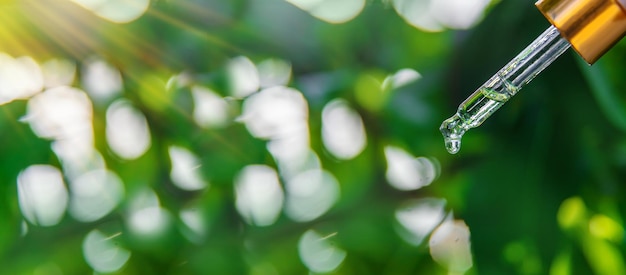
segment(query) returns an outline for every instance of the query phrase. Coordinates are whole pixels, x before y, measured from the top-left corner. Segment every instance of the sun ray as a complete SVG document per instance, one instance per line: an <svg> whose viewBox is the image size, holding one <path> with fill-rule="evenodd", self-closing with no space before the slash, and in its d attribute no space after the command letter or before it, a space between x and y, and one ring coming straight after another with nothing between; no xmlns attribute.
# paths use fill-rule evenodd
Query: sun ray
<svg viewBox="0 0 626 275"><path fill-rule="evenodd" d="M71 24L68 17L62 16L65 14L56 11L55 8L50 8L44 5L33 5L31 11L33 15L31 20L37 27L43 33L57 46L64 50L65 53L76 59L80 59L91 51L98 51L97 46L94 41L85 35L84 27L79 24Z"/></svg>
<svg viewBox="0 0 626 275"><path fill-rule="evenodd" d="M145 40L130 24L120 24L109 22L99 17L69 1L60 1L42 2L27 1L6 16L0 16L0 38L3 42L2 48L37 58L62 55L75 60L80 61L91 55L97 55L114 62L122 71L127 80L134 83L145 83L146 72L151 75L168 76L173 75L171 65L182 68L186 66L164 48L150 40ZM166 13L150 8L145 16L154 19L189 33L213 45L222 52L244 54L244 51L225 40ZM203 131L233 154L244 159L250 159L249 155L233 141L216 131ZM193 118L189 111L167 99L163 104L167 110L175 112L189 122L193 123ZM166 93L165 87L157 87L142 92L157 93ZM210 10L196 9L199 13L215 16ZM11 118L16 124L19 118ZM4 15L5 11L0 11L0 15ZM15 125L11 128L16 128L20 125ZM133 93L141 91L127 91Z"/></svg>
<svg viewBox="0 0 626 275"><path fill-rule="evenodd" d="M188 1L180 1L176 4L185 9L185 11L190 11L193 15L197 15L203 18L210 18L215 20L221 23L230 24L234 22L233 20L218 13L210 9L205 8L197 4L192 3Z"/></svg>
<svg viewBox="0 0 626 275"><path fill-rule="evenodd" d="M251 54L244 50L218 37L211 35L207 32L203 30L197 28L181 20L177 19L162 12L152 9L148 9L147 13L164 22L168 23L181 29L182 30L188 31L198 37L203 39L212 44L222 47L222 49L227 49L239 54Z"/></svg>
<svg viewBox="0 0 626 275"><path fill-rule="evenodd" d="M15 28L16 25L15 20L11 15L6 14L2 14L0 17L0 37L2 40L2 51L12 54L20 53L20 49L24 49L24 46L18 38L19 32ZM28 33L24 33L25 36Z"/></svg>

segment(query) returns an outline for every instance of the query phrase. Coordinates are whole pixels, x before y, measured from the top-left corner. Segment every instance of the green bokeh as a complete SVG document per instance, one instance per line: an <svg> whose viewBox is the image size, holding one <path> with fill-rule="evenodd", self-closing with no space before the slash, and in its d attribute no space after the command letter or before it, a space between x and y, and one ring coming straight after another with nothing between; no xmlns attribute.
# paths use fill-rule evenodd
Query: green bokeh
<svg viewBox="0 0 626 275"><path fill-rule="evenodd" d="M123 160L111 153L104 136L106 105L94 105L95 144L110 169L122 178L128 198L147 187L155 191L172 222L161 237L143 239L129 231L126 199L111 213L97 221L82 224L67 213L58 225L44 228L29 224L25 236L17 193L17 175L31 164L48 164L62 168L48 141L40 138L20 118L26 114L26 99L0 105L0 261L2 274L93 274L81 251L84 237L95 228L109 234L121 232L115 243L132 252L129 262L115 274L309 274L298 254L298 240L310 228L322 235L332 235L331 242L347 252L346 260L332 274L447 274L446 270L431 259L426 243L416 247L404 241L398 233L395 210L408 200L429 197L446 199L447 209L469 226L474 265L468 274L607 274L624 272L626 195L626 92L626 42L619 43L591 68L570 50L484 124L466 135L460 154L448 155L438 128L442 120L452 115L459 103L549 25L528 1L504 1L491 5L484 19L469 30L426 33L405 23L387 1L368 1L360 16L344 24L325 23L281 0L193 1L153 1L145 15L129 24L112 24L66 1L34 7L32 1L0 1L0 39L0 51L15 57L27 55L42 63L53 57L74 60L80 69L83 59L96 55L120 69L124 80L124 96L146 115L153 143L145 155L135 160ZM192 85L206 86L225 97L231 93L224 64L234 56L246 56L256 63L271 57L290 61L293 76L288 85L301 91L308 102L310 142L323 167L339 180L340 198L330 211L313 221L297 223L281 213L275 224L262 228L247 224L236 210L233 179L242 168L253 163L278 167L267 148L267 140L253 138L241 122L219 129L200 128L192 119L193 104L188 86L167 82L182 72L191 76ZM353 160L338 160L323 146L321 117L324 105L337 97L345 100L363 117L368 146ZM401 147L413 155L436 158L442 172L432 184L416 191L397 191L386 182L385 146ZM169 176L171 165L166 148L181 145L200 157L200 174L212 185L205 191L183 191L174 186ZM178 212L188 207L201 212L207 229L206 236L194 242L186 238ZM418 81L391 91L381 86L385 78L404 68L414 69L422 75ZM239 110L244 99L229 98L232 108Z"/></svg>

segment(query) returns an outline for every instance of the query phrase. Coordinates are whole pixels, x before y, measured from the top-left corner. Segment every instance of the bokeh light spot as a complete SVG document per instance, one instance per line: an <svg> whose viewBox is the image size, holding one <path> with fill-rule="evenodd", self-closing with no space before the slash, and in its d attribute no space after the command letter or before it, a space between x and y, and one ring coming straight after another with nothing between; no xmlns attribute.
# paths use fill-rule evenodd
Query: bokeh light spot
<svg viewBox="0 0 626 275"><path fill-rule="evenodd" d="M128 23L138 18L145 13L150 4L150 0L70 0L103 18L116 23Z"/></svg>
<svg viewBox="0 0 626 275"><path fill-rule="evenodd" d="M561 227L565 229L570 229L583 222L586 218L586 208L584 203L582 199L578 197L573 197L567 199L561 203L561 205L557 214L557 219Z"/></svg>
<svg viewBox="0 0 626 275"><path fill-rule="evenodd" d="M59 140L80 139L84 142L80 146L87 146L91 147L93 143L93 132L91 124L92 116L92 111L91 102L87 96L83 91L73 88L63 86L61 87L50 89L30 99L28 103L27 114L24 120L30 123L32 129L39 137Z"/></svg>
<svg viewBox="0 0 626 275"><path fill-rule="evenodd" d="M136 211L131 214L129 224L134 233L143 237L148 237L152 236L157 237L162 235L165 231L165 229L168 224L170 220L169 214L164 208L158 207L150 207L142 209Z"/></svg>
<svg viewBox="0 0 626 275"><path fill-rule="evenodd" d="M357 79L355 85L355 98L358 104L364 108L372 112L378 112L386 105L390 95L387 90L383 90L383 86L385 75L381 72L376 71L369 73L360 75Z"/></svg>
<svg viewBox="0 0 626 275"><path fill-rule="evenodd" d="M134 233L136 237L146 239L157 238L163 235L169 224L171 219L169 213L166 209L161 208L159 200L154 191L149 189L140 191L133 196L129 205L129 212L128 223L130 230Z"/></svg>
<svg viewBox="0 0 626 275"><path fill-rule="evenodd" d="M129 259L131 255L129 251L119 246L119 242L115 241L116 236L108 236L96 229L88 233L83 242L82 246L84 258L91 268L93 268L96 272L105 273L109 273L117 271L124 266Z"/></svg>
<svg viewBox="0 0 626 275"><path fill-rule="evenodd" d="M506 260L510 263L514 265L518 268L519 273L526 274L539 274L543 270L541 258L540 259L539 254L533 243L522 241L515 241L506 245L503 250L503 255Z"/></svg>
<svg viewBox="0 0 626 275"><path fill-rule="evenodd" d="M245 97L255 92L259 89L260 82L258 70L252 61L246 57L241 56L231 59L226 65L231 92L232 96L239 98Z"/></svg>
<svg viewBox="0 0 626 275"><path fill-rule="evenodd" d="M82 70L82 83L85 89L94 100L98 102L105 102L120 94L123 86L122 79L120 72L115 68L113 66L102 60L97 58L92 58L85 61Z"/></svg>
<svg viewBox="0 0 626 275"><path fill-rule="evenodd" d="M49 263L42 264L37 267L36 268L33 272L32 274L35 275L62 275L64 274L60 267L52 262L47 262Z"/></svg>
<svg viewBox="0 0 626 275"><path fill-rule="evenodd" d="M625 232L623 226L618 222L605 215L597 214L590 218L589 225L589 230L591 234L599 238L605 239L617 243L621 243L624 237Z"/></svg>
<svg viewBox="0 0 626 275"><path fill-rule="evenodd" d="M194 103L193 118L198 125L205 128L221 128L225 126L230 122L229 109L230 109L227 101L215 92L207 88L198 86L195 86L191 88Z"/></svg>
<svg viewBox="0 0 626 275"><path fill-rule="evenodd" d="M282 208L284 197L282 189L280 185L276 171L269 166L261 165L250 165L243 168L239 173L235 180L236 202L236 207L241 216L250 224L261 226L267 226L273 224L278 217Z"/></svg>
<svg viewBox="0 0 626 275"><path fill-rule="evenodd" d="M43 75L40 66L30 57L24 57L14 58L4 53L0 52L0 105L5 104L17 99L26 99L41 91L43 87Z"/></svg>
<svg viewBox="0 0 626 275"><path fill-rule="evenodd" d="M391 146L386 146L384 151L387 162L386 178L390 185L399 190L407 191L410 190L416 190L428 185L438 176L438 167L436 163L427 158L423 157L416 158L402 149Z"/></svg>
<svg viewBox="0 0 626 275"><path fill-rule="evenodd" d="M52 145L52 149L59 159L62 165L64 175L71 181L76 179L86 173L95 170L106 169L106 164L101 154L94 148L86 148L85 151L73 148L71 142L55 141Z"/></svg>
<svg viewBox="0 0 626 275"><path fill-rule="evenodd" d="M244 101L243 108L243 113L239 119L240 121L244 122L249 132L257 138L266 139L284 138L290 135L294 132L304 130L308 133L307 118L308 120L308 110L307 103L302 94L297 90L285 87L275 87L263 90L251 96Z"/></svg>
<svg viewBox="0 0 626 275"><path fill-rule="evenodd" d="M415 245L420 245L429 234L442 222L445 217L445 209L446 201L442 199L426 198L422 199L414 200L405 203L398 208L395 213L395 218L401 227L397 228L400 236L409 243Z"/></svg>
<svg viewBox="0 0 626 275"><path fill-rule="evenodd" d="M591 237L581 238L582 246L582 251L584 254L594 274L626 274L626 267L625 258L620 248L615 246L608 242L603 240Z"/></svg>
<svg viewBox="0 0 626 275"><path fill-rule="evenodd" d="M148 150L151 145L151 141L150 132L146 118L140 111L135 108L126 100L121 99L116 101L109 106L106 113L106 138L110 148L116 155L124 159L130 160L135 159L141 156Z"/></svg>
<svg viewBox="0 0 626 275"><path fill-rule="evenodd" d="M431 12L439 23L451 29L468 29L477 23L482 17L486 8L492 0L437 0L431 2Z"/></svg>
<svg viewBox="0 0 626 275"><path fill-rule="evenodd" d="M444 30L445 27L455 29L468 29L479 21L491 0L393 0L393 5L398 14L406 20L410 24L422 30L434 32Z"/></svg>
<svg viewBox="0 0 626 275"><path fill-rule="evenodd" d="M382 87L384 91L397 89L412 83L418 80L422 77L418 72L412 69L406 68L398 71L394 74L385 78L382 84Z"/></svg>
<svg viewBox="0 0 626 275"><path fill-rule="evenodd" d="M283 60L279 59L267 59L258 64L257 67L259 75L261 88L269 88L277 86L286 86L289 82L291 78L291 64Z"/></svg>
<svg viewBox="0 0 626 275"><path fill-rule="evenodd" d="M199 209L195 208L185 208L180 211L179 217L185 227L181 229L183 235L190 241L194 243L200 243L205 240L208 234L208 224L203 214Z"/></svg>
<svg viewBox="0 0 626 275"><path fill-rule="evenodd" d="M69 211L72 216L76 219L83 222L88 222L95 221L103 217L112 211L121 201L124 195L124 188L120 178L114 173L110 171L100 169L87 172L76 179L70 181L70 187L71 195Z"/></svg>
<svg viewBox="0 0 626 275"><path fill-rule="evenodd" d="M17 180L18 190L18 197L20 209L24 217L31 223L35 225L46 226L52 226L57 224L63 216L68 203L68 193L63 181L63 177L61 173L57 168L47 165L33 165L20 172Z"/></svg>
<svg viewBox="0 0 626 275"><path fill-rule="evenodd" d="M332 23L341 23L349 21L358 15L363 10L366 0L285 0L297 7L308 12L319 19Z"/></svg>
<svg viewBox="0 0 626 275"><path fill-rule="evenodd" d="M289 145L290 147L289 141L282 140L279 142L271 142L267 145L270 152L274 157L278 165L281 177L285 180L289 180L301 173L308 170L317 170L321 169L321 162L317 154L313 150L309 149L302 155L300 153L292 154L288 151ZM299 142L291 145L295 147L300 146ZM302 141L298 137L293 140Z"/></svg>
<svg viewBox="0 0 626 275"><path fill-rule="evenodd" d="M393 6L397 13L407 21L411 25L423 31L435 32L442 31L444 28L431 11L432 2L443 0L393 0Z"/></svg>
<svg viewBox="0 0 626 275"><path fill-rule="evenodd" d="M318 273L326 273L335 270L343 262L346 257L347 253L343 250L331 242L329 238L321 235L313 230L308 230L303 234L298 243L298 249L299 255L303 263L312 271Z"/></svg>
<svg viewBox="0 0 626 275"><path fill-rule="evenodd" d="M68 86L72 85L75 79L76 71L76 64L68 60L62 59L51 59L42 64L41 67L43 75L44 83L45 88L53 88L61 86Z"/></svg>
<svg viewBox="0 0 626 275"><path fill-rule="evenodd" d="M558 254L553 261L550 267L550 269L549 274L554 275L566 275L573 274L572 269L572 258L571 251L569 251L565 250Z"/></svg>
<svg viewBox="0 0 626 275"><path fill-rule="evenodd" d="M463 220L454 220L450 219L444 221L432 234L429 241L430 254L435 261L446 268L453 273L463 273L470 269L473 265L470 240L470 230Z"/></svg>
<svg viewBox="0 0 626 275"><path fill-rule="evenodd" d="M302 222L310 221L315 219L322 215L330 209L339 198L340 191L338 182L333 175L328 172L321 170L309 170L302 173L287 181L286 185L287 197L285 211L288 217L295 221Z"/></svg>
<svg viewBox="0 0 626 275"><path fill-rule="evenodd" d="M28 234L29 228L28 223L24 220L23 219L21 223L20 234L22 236L26 236L24 235Z"/></svg>
<svg viewBox="0 0 626 275"><path fill-rule="evenodd" d="M176 146L170 146L168 150L172 165L170 177L175 185L183 190L192 191L199 190L207 187L208 184L203 179L199 169L201 166L200 161L196 155L184 148Z"/></svg>
<svg viewBox="0 0 626 275"><path fill-rule="evenodd" d="M61 161L64 170L65 176L71 180L90 170L101 168L105 166L103 158L94 147L94 143L92 103L86 93L77 89L65 86L49 89L31 98L28 102L26 115L22 120L29 123L32 130L38 137L53 139L52 149Z"/></svg>
<svg viewBox="0 0 626 275"><path fill-rule="evenodd" d="M291 177L302 171L301 168L308 167L316 157L312 157L309 143L308 110L307 101L299 91L286 87L278 86L262 90L252 95L243 102L243 113L237 120L244 123L252 136L262 139L269 139L267 147L279 166L282 176L286 178Z"/></svg>
<svg viewBox="0 0 626 275"><path fill-rule="evenodd" d="M365 131L362 119L358 113L348 106L347 102L339 99L329 102L324 108L322 114L322 139L325 146L333 156L343 160L352 159L362 152L366 145L366 138Z"/></svg>

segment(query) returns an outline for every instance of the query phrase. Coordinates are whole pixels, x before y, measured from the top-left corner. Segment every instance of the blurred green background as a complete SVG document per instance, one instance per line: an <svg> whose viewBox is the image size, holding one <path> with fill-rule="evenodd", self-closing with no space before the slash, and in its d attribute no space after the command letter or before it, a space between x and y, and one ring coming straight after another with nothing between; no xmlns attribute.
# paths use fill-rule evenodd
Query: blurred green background
<svg viewBox="0 0 626 275"><path fill-rule="evenodd" d="M453 114L459 103L550 25L529 1L379 0L142 0L123 1L15 0L0 2L0 261L2 274L610 274L626 274L624 232L626 161L626 41L619 43L592 67L569 50L482 126L466 134L460 154L447 154L438 127L443 120Z"/></svg>

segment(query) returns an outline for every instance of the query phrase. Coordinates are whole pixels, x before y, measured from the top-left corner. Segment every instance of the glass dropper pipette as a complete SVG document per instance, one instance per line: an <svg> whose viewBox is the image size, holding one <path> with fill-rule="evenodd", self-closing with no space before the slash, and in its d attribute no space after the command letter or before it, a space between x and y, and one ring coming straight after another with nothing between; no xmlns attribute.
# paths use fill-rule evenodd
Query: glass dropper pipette
<svg viewBox="0 0 626 275"><path fill-rule="evenodd" d="M440 128L444 138L447 151L453 154L457 153L460 148L462 136L468 129L478 127L490 116L521 89L571 46L569 42L560 36L559 31L552 25L525 49L464 101L459 107L455 115L443 122Z"/></svg>
<svg viewBox="0 0 626 275"><path fill-rule="evenodd" d="M465 100L459 107L455 115L444 121L440 128L444 138L447 151L455 155L460 149L462 136L468 130L479 126L513 96L567 50L571 45L590 65L594 62L626 34L626 0L539 0L536 5L552 25L526 48Z"/></svg>

